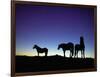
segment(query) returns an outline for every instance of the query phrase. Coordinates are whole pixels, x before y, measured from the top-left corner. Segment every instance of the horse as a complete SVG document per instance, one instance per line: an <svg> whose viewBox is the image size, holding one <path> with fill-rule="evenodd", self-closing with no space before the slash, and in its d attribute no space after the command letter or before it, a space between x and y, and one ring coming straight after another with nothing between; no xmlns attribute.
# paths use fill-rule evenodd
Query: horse
<svg viewBox="0 0 100 77"><path fill-rule="evenodd" d="M84 39L81 35L80 40L80 44L75 44L75 57L79 58L78 57L78 52L81 51L81 58L85 58L85 47L84 43Z"/></svg>
<svg viewBox="0 0 100 77"><path fill-rule="evenodd" d="M39 53L45 53L45 55L46 57L48 53L48 49L46 48L42 48L37 45L35 45L34 44L33 49L37 48L36 49L39 57Z"/></svg>
<svg viewBox="0 0 100 77"><path fill-rule="evenodd" d="M64 55L65 58L65 52L66 50L70 50L70 57L72 57L74 52L74 44L70 42L68 43L62 43L58 45L58 51L61 47L62 48Z"/></svg>

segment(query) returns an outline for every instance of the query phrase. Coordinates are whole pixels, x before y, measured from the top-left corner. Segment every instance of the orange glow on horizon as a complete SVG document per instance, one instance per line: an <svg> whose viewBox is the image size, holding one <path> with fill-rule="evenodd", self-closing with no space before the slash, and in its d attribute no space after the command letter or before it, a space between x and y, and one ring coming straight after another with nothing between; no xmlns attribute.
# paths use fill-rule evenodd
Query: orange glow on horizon
<svg viewBox="0 0 100 77"><path fill-rule="evenodd" d="M19 52L18 51L16 52L16 56L37 56L37 52L35 51L33 52L33 51L26 52L26 51L21 51L21 52ZM63 52L62 51L56 51L56 52L48 52L48 56L52 56L52 55L60 55L60 56L63 56ZM85 53L85 57L94 58L94 53L89 53L87 52ZM66 51L66 57L69 57L70 52L69 51ZM39 55L42 56L46 55L44 53L40 53ZM78 53L79 57L81 57L81 52ZM56 52L58 52L57 54ZM55 53L56 53L56 54Z"/></svg>

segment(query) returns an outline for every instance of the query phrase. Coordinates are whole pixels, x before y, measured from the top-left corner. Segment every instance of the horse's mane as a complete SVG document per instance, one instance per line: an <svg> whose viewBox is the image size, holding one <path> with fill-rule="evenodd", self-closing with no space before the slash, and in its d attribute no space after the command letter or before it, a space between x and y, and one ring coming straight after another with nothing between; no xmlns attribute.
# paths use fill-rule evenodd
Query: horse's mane
<svg viewBox="0 0 100 77"><path fill-rule="evenodd" d="M41 48L39 46L35 44L34 46L39 47L37 48Z"/></svg>

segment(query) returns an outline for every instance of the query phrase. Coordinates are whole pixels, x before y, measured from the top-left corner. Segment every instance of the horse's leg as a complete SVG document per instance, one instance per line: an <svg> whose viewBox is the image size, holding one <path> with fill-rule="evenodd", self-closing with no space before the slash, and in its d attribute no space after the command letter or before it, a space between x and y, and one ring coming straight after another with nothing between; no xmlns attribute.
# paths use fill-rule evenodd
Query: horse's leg
<svg viewBox="0 0 100 77"><path fill-rule="evenodd" d="M47 57L48 52L47 50L46 55Z"/></svg>
<svg viewBox="0 0 100 77"><path fill-rule="evenodd" d="M83 51L81 49L81 58L83 58Z"/></svg>
<svg viewBox="0 0 100 77"><path fill-rule="evenodd" d="M70 50L70 58L72 58L72 50Z"/></svg>
<svg viewBox="0 0 100 77"><path fill-rule="evenodd" d="M76 56L78 59L78 50L76 50Z"/></svg>
<svg viewBox="0 0 100 77"><path fill-rule="evenodd" d="M84 51L82 49L82 58L84 58Z"/></svg>
<svg viewBox="0 0 100 77"><path fill-rule="evenodd" d="M74 53L73 49L72 48L72 58Z"/></svg>
<svg viewBox="0 0 100 77"><path fill-rule="evenodd" d="M64 53L64 58L65 56L65 50L63 51Z"/></svg>
<svg viewBox="0 0 100 77"><path fill-rule="evenodd" d="M39 53L38 51L38 55L39 57Z"/></svg>
<svg viewBox="0 0 100 77"><path fill-rule="evenodd" d="M76 49L75 53L76 59L77 57L77 51Z"/></svg>
<svg viewBox="0 0 100 77"><path fill-rule="evenodd" d="M83 48L83 58L85 58L85 53Z"/></svg>
<svg viewBox="0 0 100 77"><path fill-rule="evenodd" d="M76 50L75 48L74 57L75 59L76 56Z"/></svg>
<svg viewBox="0 0 100 77"><path fill-rule="evenodd" d="M85 57L85 51L83 51L84 55L84 59Z"/></svg>
<svg viewBox="0 0 100 77"><path fill-rule="evenodd" d="M45 56L47 56L47 52L45 52Z"/></svg>
<svg viewBox="0 0 100 77"><path fill-rule="evenodd" d="M47 56L47 53L45 51L45 56Z"/></svg>
<svg viewBox="0 0 100 77"><path fill-rule="evenodd" d="M46 53L45 51L45 55L46 57Z"/></svg>
<svg viewBox="0 0 100 77"><path fill-rule="evenodd" d="M75 53L76 58L78 58L78 50L76 48Z"/></svg>
<svg viewBox="0 0 100 77"><path fill-rule="evenodd" d="M75 57L77 57L77 50L75 50Z"/></svg>

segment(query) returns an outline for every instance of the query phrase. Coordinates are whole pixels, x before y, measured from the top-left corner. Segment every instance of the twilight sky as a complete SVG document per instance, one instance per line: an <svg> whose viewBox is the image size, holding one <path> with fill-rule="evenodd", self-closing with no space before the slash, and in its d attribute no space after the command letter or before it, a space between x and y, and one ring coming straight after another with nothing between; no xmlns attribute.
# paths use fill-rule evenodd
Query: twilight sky
<svg viewBox="0 0 100 77"><path fill-rule="evenodd" d="M37 55L37 51L32 49L33 45L36 44L41 47L47 47L48 49L48 55L54 55L58 54L59 55L63 55L63 53L62 49L58 50L57 51L58 44L63 43L73 42L75 44L79 43L80 39L80 36L84 36L85 48L86 57L94 57L94 21L94 9L92 8L81 8L77 7L71 8L73 7L53 6L42 6L30 5L16 4L16 55L20 55L35 56ZM69 56L69 51L66 51L66 56ZM41 56L45 54L40 54Z"/></svg>

